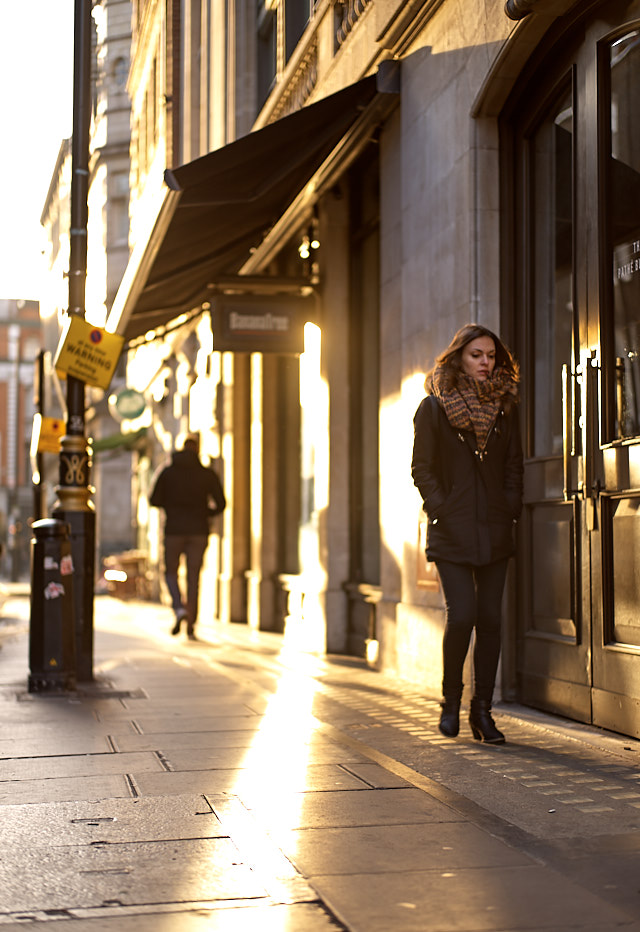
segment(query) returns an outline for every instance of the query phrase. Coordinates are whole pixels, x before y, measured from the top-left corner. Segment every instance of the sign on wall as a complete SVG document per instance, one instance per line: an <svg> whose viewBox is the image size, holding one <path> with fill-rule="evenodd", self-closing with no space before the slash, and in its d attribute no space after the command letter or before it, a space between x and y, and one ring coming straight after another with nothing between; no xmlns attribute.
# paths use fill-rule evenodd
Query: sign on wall
<svg viewBox="0 0 640 932"><path fill-rule="evenodd" d="M243 295L218 295L212 300L213 323L213 344L215 350L224 351L299 354L304 350L304 324L313 315L313 298L289 295Z"/></svg>

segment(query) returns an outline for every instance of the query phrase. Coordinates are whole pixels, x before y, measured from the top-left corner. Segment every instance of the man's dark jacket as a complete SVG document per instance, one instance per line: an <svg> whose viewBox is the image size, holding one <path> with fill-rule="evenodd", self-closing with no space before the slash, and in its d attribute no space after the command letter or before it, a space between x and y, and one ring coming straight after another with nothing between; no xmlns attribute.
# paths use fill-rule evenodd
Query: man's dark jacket
<svg viewBox="0 0 640 932"><path fill-rule="evenodd" d="M157 479L149 500L151 505L164 509L166 514L165 535L196 535L207 536L209 532L208 519L224 510L226 502L220 480L214 471L202 465L196 452L187 449L173 453L171 464L163 469ZM210 499L214 502L214 506L210 506Z"/></svg>
<svg viewBox="0 0 640 932"><path fill-rule="evenodd" d="M511 555L514 549L513 526L522 511L523 461L517 410L514 404L509 413L499 412L482 457L478 453L474 431L454 429L434 395L429 395L420 404L414 418L415 434L412 464L412 476L421 496L429 519L427 535L427 560L477 565L485 565Z"/></svg>

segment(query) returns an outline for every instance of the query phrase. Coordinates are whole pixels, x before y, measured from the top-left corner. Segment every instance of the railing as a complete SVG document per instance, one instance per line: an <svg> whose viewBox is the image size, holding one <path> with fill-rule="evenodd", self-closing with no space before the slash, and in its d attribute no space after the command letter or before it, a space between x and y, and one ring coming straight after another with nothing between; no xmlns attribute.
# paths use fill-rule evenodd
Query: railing
<svg viewBox="0 0 640 932"><path fill-rule="evenodd" d="M259 128L301 108L312 94L318 81L318 33L328 14L332 17L331 28L333 32L334 53L338 51L347 40L360 18L373 0L346 0L339 2L332 0L320 0L314 6L314 13L302 37L282 74L278 76L277 82L253 129Z"/></svg>
<svg viewBox="0 0 640 932"><path fill-rule="evenodd" d="M276 120L302 107L311 94L317 83L318 71L318 50L317 35L314 34L312 42L305 48L293 74L284 87L281 95L269 116L269 122Z"/></svg>
<svg viewBox="0 0 640 932"><path fill-rule="evenodd" d="M336 12L338 15L341 8L342 16L337 15L338 23L336 33L336 41L338 48L345 41L360 17L365 11L370 4L372 0L347 0L343 3L336 4Z"/></svg>

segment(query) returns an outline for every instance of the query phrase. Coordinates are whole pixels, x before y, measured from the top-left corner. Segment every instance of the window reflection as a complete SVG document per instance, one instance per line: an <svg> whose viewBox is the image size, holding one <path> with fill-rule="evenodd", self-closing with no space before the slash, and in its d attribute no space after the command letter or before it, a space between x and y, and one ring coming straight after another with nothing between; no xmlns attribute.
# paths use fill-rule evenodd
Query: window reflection
<svg viewBox="0 0 640 932"><path fill-rule="evenodd" d="M637 109L637 101L640 90L640 32L634 31L610 45L610 150L608 164L610 239L612 251L614 337L616 384L616 434L621 438L640 434L639 398L640 394L640 125Z"/></svg>
<svg viewBox="0 0 640 932"><path fill-rule="evenodd" d="M568 88L560 100L535 131L530 144L533 209L533 298L532 333L534 353L533 370L534 421L533 426L533 456L559 455L562 451L562 364L570 362L573 315L573 98L572 89Z"/></svg>

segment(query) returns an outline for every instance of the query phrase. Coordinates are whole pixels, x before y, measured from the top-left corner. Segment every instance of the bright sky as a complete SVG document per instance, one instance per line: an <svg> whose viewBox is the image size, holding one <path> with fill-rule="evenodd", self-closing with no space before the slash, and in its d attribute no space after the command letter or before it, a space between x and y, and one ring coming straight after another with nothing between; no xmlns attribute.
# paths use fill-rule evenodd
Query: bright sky
<svg viewBox="0 0 640 932"><path fill-rule="evenodd" d="M67 0L0 0L0 258L0 298L39 299L43 265L41 253L43 232L40 219L62 138L71 136L73 104L73 47L74 1Z"/></svg>

